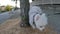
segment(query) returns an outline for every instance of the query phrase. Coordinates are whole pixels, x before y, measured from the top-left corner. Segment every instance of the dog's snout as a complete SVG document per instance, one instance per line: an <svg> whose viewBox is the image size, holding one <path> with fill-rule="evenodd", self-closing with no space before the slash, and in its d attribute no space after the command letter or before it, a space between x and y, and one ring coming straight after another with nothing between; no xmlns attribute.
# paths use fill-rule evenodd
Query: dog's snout
<svg viewBox="0 0 60 34"><path fill-rule="evenodd" d="M41 29L43 26L40 26Z"/></svg>
<svg viewBox="0 0 60 34"><path fill-rule="evenodd" d="M40 26L40 30L43 31L45 30L45 27L44 26Z"/></svg>

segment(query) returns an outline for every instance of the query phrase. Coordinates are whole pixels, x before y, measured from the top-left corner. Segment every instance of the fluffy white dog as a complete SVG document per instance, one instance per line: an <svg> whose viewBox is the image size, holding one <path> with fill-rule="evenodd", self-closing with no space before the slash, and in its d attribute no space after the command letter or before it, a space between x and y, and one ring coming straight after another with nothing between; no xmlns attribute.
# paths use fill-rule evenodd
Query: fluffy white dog
<svg viewBox="0 0 60 34"><path fill-rule="evenodd" d="M44 12L43 14L42 11L40 7L36 6L32 6L30 9L29 14L29 22L33 29L37 28L38 29L41 31L43 31L44 30L46 25L47 25L47 18ZM42 13L42 14L41 15L41 13Z"/></svg>
<svg viewBox="0 0 60 34"><path fill-rule="evenodd" d="M47 25L47 16L46 18L45 13L41 14L43 15L37 14L34 16L34 22L36 26L36 28L40 30L41 31L43 31L44 30L46 25Z"/></svg>

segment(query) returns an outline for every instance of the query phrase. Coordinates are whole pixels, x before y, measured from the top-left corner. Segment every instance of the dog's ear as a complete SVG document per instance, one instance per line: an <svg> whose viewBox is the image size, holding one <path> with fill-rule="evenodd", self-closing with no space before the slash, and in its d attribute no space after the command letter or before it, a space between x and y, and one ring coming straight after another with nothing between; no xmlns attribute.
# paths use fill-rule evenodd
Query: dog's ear
<svg viewBox="0 0 60 34"><path fill-rule="evenodd" d="M41 17L37 16L36 19L36 21Z"/></svg>
<svg viewBox="0 0 60 34"><path fill-rule="evenodd" d="M35 18L36 21L39 20L40 16L41 15L37 14L36 13Z"/></svg>

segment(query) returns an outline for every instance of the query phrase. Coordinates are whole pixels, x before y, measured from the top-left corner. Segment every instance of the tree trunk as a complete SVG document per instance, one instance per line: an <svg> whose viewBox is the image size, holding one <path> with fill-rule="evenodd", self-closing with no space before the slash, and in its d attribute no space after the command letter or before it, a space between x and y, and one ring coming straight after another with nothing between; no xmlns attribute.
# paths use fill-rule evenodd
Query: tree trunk
<svg viewBox="0 0 60 34"><path fill-rule="evenodd" d="M29 25L29 15L28 17L29 8L30 4L29 6L29 0L20 0L20 4L21 12L21 16L22 22L24 26Z"/></svg>

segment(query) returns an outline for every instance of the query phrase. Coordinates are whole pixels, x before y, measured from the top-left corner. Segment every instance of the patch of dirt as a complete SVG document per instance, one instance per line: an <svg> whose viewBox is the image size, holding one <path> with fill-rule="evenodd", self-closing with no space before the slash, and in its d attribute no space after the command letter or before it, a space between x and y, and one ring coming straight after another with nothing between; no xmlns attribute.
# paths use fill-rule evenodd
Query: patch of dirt
<svg viewBox="0 0 60 34"><path fill-rule="evenodd" d="M8 29L12 27L20 22L20 19L18 18L14 19L10 19L0 25L0 31L3 30L4 30Z"/></svg>
<svg viewBox="0 0 60 34"><path fill-rule="evenodd" d="M22 21L18 18L15 19L12 19L8 20L4 23L1 25L0 26L0 34L57 34L56 31L52 30L52 28L48 27L47 26L44 32L42 32L37 29L33 29L30 27L20 27L20 21Z"/></svg>

